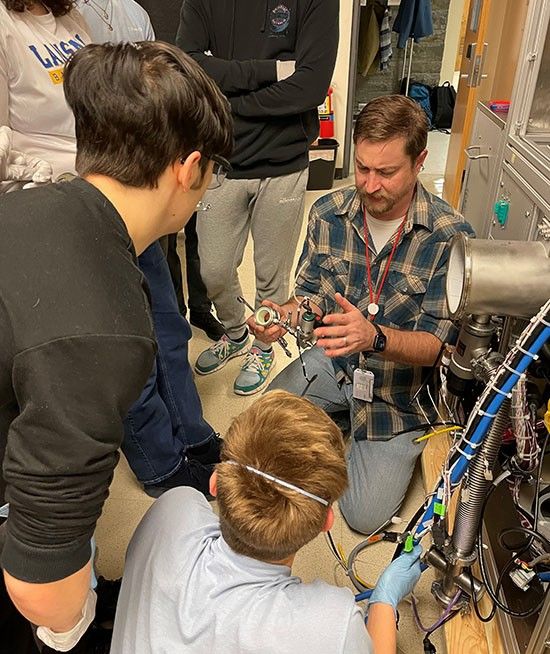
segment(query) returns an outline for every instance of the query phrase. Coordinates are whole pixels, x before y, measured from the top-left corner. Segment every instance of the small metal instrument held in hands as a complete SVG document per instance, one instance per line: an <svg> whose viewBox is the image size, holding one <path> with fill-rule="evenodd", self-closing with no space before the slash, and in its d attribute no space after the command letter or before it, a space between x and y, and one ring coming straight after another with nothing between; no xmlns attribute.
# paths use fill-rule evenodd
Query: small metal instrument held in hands
<svg viewBox="0 0 550 654"><path fill-rule="evenodd" d="M266 327L273 325L277 325L281 327L294 337L299 348L304 349L313 346L316 341L314 333L316 315L311 308L309 298L303 298L298 308L298 326L292 327L292 313L290 313L285 320L281 320L281 317L275 309L263 305L256 310L240 295L237 300L249 308L254 314L255 321L259 326ZM291 357L292 355L288 349L288 345L285 339L282 337L277 340L287 355Z"/></svg>

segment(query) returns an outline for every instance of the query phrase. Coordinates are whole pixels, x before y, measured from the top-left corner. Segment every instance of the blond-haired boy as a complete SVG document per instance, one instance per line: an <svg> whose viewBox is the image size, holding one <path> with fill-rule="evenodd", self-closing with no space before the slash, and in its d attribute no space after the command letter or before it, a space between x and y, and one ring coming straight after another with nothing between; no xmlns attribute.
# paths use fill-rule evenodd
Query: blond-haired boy
<svg viewBox="0 0 550 654"><path fill-rule="evenodd" d="M274 391L264 396L233 420L224 442L222 459L211 479L211 494L217 496L220 516L216 516L202 495L191 488L177 488L163 495L147 512L130 542L115 624L111 654L212 653L342 654L395 652L395 607L419 577L418 553L399 557L382 576L380 586L373 595L367 633L362 612L349 589L332 586L319 580L306 584L290 573L294 557L301 547L332 526L334 515L331 505L339 498L348 483L342 433L323 411L306 400L282 391Z"/></svg>

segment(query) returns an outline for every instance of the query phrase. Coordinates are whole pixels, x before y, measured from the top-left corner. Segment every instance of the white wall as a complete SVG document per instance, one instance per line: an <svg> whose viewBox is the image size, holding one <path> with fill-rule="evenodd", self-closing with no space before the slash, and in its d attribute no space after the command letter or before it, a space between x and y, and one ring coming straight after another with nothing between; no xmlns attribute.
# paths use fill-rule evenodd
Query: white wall
<svg viewBox="0 0 550 654"><path fill-rule="evenodd" d="M465 4L465 0L450 0L449 9L441 69L440 80L440 84L449 81L453 82L455 71L455 63L458 50L463 12Z"/></svg>
<svg viewBox="0 0 550 654"><path fill-rule="evenodd" d="M340 0L340 18L339 22L340 32L339 46L333 79L333 102L335 117L335 137L340 145L337 156L336 167L338 168L342 167L345 135L345 126L347 102L351 37L353 0Z"/></svg>

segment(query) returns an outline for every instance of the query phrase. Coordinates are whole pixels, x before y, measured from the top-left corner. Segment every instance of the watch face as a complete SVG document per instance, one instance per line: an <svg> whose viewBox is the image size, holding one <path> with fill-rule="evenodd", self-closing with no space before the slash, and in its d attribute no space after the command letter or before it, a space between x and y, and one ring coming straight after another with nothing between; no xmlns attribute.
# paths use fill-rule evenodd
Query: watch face
<svg viewBox="0 0 550 654"><path fill-rule="evenodd" d="M376 352L383 352L385 349L387 340L385 335L383 334L376 334L376 335L373 342L373 350Z"/></svg>

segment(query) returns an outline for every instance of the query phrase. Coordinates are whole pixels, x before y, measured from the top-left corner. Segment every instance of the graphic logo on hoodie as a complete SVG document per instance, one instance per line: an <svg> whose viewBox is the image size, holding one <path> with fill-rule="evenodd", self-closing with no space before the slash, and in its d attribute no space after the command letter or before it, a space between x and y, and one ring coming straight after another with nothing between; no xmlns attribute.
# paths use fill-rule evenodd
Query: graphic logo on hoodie
<svg viewBox="0 0 550 654"><path fill-rule="evenodd" d="M280 4L270 11L270 18L271 32L275 34L281 34L285 32L289 25L291 17L291 13L288 7L283 4Z"/></svg>

